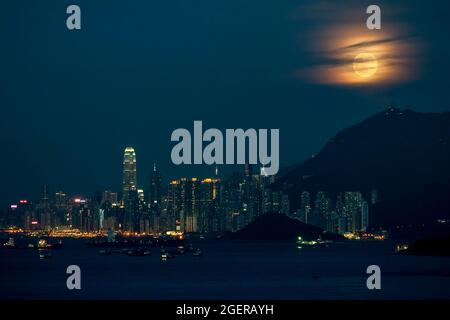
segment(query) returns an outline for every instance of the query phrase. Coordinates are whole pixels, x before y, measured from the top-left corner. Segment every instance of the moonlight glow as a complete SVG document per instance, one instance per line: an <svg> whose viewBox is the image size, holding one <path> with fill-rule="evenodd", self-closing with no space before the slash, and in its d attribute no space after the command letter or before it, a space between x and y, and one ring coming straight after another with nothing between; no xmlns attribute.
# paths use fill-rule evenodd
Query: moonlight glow
<svg viewBox="0 0 450 320"><path fill-rule="evenodd" d="M374 33L361 24L348 24L337 25L331 29L319 28L313 33L314 43L311 43L311 54L315 63L296 70L296 75L300 78L315 83L344 86L384 86L411 81L418 74L417 57L420 51L420 47L416 39L408 34L405 28L398 25L394 25Z"/></svg>
<svg viewBox="0 0 450 320"><path fill-rule="evenodd" d="M376 74L378 70L378 62L376 58L373 54L367 53L359 53L355 58L353 64L353 68L356 74L361 77L364 78L369 78Z"/></svg>

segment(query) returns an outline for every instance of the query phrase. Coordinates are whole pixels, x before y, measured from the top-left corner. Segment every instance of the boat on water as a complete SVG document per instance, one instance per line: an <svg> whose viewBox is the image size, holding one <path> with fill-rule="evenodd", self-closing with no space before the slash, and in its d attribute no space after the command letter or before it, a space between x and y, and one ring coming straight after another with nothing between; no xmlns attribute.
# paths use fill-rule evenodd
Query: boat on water
<svg viewBox="0 0 450 320"><path fill-rule="evenodd" d="M39 255L40 259L48 259L52 257L52 253L51 252L46 250L43 250L39 252Z"/></svg>
<svg viewBox="0 0 450 320"><path fill-rule="evenodd" d="M139 249L133 249L128 251L127 254L130 256L149 256L151 255L151 251L147 249L137 248Z"/></svg>
<svg viewBox="0 0 450 320"><path fill-rule="evenodd" d="M63 243L61 239L56 242L52 241L52 239L41 238L29 237L18 237L16 238L10 237L8 241L2 245L3 247L13 249L58 249L63 247Z"/></svg>
<svg viewBox="0 0 450 320"><path fill-rule="evenodd" d="M110 255L112 253L111 250L107 249L101 249L103 250L99 250L100 255Z"/></svg>
<svg viewBox="0 0 450 320"><path fill-rule="evenodd" d="M409 248L409 245L407 244L398 244L395 249L395 252L398 253L406 253Z"/></svg>
<svg viewBox="0 0 450 320"><path fill-rule="evenodd" d="M160 259L163 261L171 259L174 259L175 257L176 256L168 252L164 251L165 252L161 252Z"/></svg>
<svg viewBox="0 0 450 320"><path fill-rule="evenodd" d="M112 252L116 253L121 254L127 254L129 250L125 249L116 249Z"/></svg>
<svg viewBox="0 0 450 320"><path fill-rule="evenodd" d="M15 242L14 238L10 237L9 239L4 245L5 248L16 248Z"/></svg>
<svg viewBox="0 0 450 320"><path fill-rule="evenodd" d="M300 236L298 236L296 243L298 248L301 249L304 247L314 247L312 248L321 247L328 247L329 243L330 244L334 242L330 240L322 240L322 238L320 237L316 240L306 240L304 239Z"/></svg>
<svg viewBox="0 0 450 320"><path fill-rule="evenodd" d="M44 249L52 247L50 244L48 244L47 240L43 239L41 239L38 241L37 248L40 249Z"/></svg>
<svg viewBox="0 0 450 320"><path fill-rule="evenodd" d="M200 257L204 254L202 252L198 247L197 250L196 248L192 254L193 257Z"/></svg>

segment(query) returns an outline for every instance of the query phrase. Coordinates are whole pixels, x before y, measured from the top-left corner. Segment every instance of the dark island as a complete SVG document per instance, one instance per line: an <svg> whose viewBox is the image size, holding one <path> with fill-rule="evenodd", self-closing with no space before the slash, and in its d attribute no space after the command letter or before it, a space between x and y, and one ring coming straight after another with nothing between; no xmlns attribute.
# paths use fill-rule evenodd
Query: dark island
<svg viewBox="0 0 450 320"><path fill-rule="evenodd" d="M430 256L450 256L450 234L445 236L437 237L429 237L418 240L411 245L408 249L404 250L404 253L409 254L415 255Z"/></svg>
<svg viewBox="0 0 450 320"><path fill-rule="evenodd" d="M242 229L236 232L227 234L228 239L239 240L272 241L295 241L300 236L305 240L311 241L318 239L336 241L345 241L346 239L339 235L325 231L323 229L310 225L304 223L298 220L290 218L283 214L275 213L268 213L259 217L254 221Z"/></svg>

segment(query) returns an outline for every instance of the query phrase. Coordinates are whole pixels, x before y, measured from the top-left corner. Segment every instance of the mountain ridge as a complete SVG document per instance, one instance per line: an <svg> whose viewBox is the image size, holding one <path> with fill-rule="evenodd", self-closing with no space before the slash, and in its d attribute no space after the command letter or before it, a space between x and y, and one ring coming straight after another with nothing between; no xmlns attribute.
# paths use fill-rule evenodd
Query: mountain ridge
<svg viewBox="0 0 450 320"><path fill-rule="evenodd" d="M371 207L371 226L394 225L404 223L416 223L450 217L450 202L446 193L450 188L450 112L438 113L424 113L394 108L389 108L370 117L357 124L353 125L342 130L329 140L316 156L294 167L272 186L276 189L281 189L289 194L293 211L299 207L301 192L307 190L314 196L317 191L323 191L333 198L338 192L353 191L361 191L367 197L371 190L378 190L380 197L380 202Z"/></svg>

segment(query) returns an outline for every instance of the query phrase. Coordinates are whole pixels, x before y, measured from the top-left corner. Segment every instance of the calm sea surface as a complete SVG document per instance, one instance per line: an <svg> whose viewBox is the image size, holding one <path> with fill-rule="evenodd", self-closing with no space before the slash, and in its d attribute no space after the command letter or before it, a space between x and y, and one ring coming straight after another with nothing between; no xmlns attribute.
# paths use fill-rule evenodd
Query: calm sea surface
<svg viewBox="0 0 450 320"><path fill-rule="evenodd" d="M334 244L327 248L306 249L298 250L294 244L280 243L260 243L220 240L197 240L194 244L202 249L204 256L197 258L188 253L167 261L160 261L158 248L152 248L152 256L136 257L119 254L103 256L98 253L98 249L86 247L84 240L66 239L64 249L53 250L53 259L40 260L36 250L22 250L0 249L0 299L7 299L450 299L450 258L393 255L394 242L359 242ZM382 273L382 290L370 291L366 288L366 267L373 264L380 265ZM82 272L82 290L69 291L66 287L66 267L73 264L79 265Z"/></svg>

